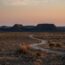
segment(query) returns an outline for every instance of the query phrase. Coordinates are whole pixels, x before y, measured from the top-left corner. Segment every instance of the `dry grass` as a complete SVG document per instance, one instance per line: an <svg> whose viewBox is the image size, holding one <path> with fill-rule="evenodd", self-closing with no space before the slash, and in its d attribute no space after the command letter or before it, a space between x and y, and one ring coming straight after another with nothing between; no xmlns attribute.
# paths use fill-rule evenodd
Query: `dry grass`
<svg viewBox="0 0 65 65"><path fill-rule="evenodd" d="M34 33L30 32L0 32L0 51L11 50L16 50L14 49L18 48L18 46L24 42L24 43L29 44L36 43L40 41L38 40L29 38L30 33L31 34L34 34L34 37L41 39L46 40L48 41L48 45L41 45L41 47L49 48L49 44L56 44L54 45L59 44L61 45L61 47L65 48L65 33L63 32L52 32L54 33L50 32L35 32L37 33L33 32Z"/></svg>
<svg viewBox="0 0 65 65"><path fill-rule="evenodd" d="M22 32L2 32L4 33L0 33L0 49L1 51L10 50L14 50L20 45L18 44L22 44L24 42L27 44L31 44L31 42L38 42L38 40L36 40L29 38L29 35L32 33Z"/></svg>
<svg viewBox="0 0 65 65"><path fill-rule="evenodd" d="M57 55L45 52L43 52L39 50L30 49L28 45L31 44L38 43L39 41L40 40L32 39L28 36L31 34L34 34L34 37L45 40L49 41L48 42L48 44L42 45L39 47L46 48L50 48L50 43L52 47L53 46L54 50L55 49L59 48L57 47L58 45L60 49L60 45L62 49L65 49L65 33L57 32L51 33L53 32L43 32L45 33L39 32L34 33L36 32L31 33L33 32L0 32L0 52L6 51L10 51L8 52L12 51L16 52L17 50L17 54L21 49L21 51L20 55L22 56L16 57L7 57L6 55L2 57L0 57L0 60L4 60L2 61L7 60L7 62L10 62L10 64L8 65L11 65L11 63L12 62L16 63L12 65L22 65L20 64L27 65L62 65L62 63L64 63L65 57L64 55L64 57L62 56ZM26 53L24 55L22 51L25 51ZM3 63L6 65L8 64ZM54 46L52 45L53 43L54 45ZM63 58L63 61L62 60Z"/></svg>

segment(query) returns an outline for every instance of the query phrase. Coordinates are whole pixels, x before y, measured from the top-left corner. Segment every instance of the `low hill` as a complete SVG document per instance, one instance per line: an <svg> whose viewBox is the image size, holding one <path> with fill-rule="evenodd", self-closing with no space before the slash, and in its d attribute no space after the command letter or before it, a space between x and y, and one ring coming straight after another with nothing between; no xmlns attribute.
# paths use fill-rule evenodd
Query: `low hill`
<svg viewBox="0 0 65 65"><path fill-rule="evenodd" d="M39 24L36 26L24 26L20 24L16 24L12 26L0 26L0 32L59 32L57 31L61 32L65 32L65 27L58 27L53 24Z"/></svg>

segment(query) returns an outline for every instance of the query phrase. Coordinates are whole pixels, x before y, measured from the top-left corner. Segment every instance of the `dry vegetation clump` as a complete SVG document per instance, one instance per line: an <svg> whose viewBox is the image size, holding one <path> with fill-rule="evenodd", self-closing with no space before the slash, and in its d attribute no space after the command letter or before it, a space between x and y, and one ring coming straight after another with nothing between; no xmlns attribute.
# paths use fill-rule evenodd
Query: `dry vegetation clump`
<svg viewBox="0 0 65 65"><path fill-rule="evenodd" d="M29 45L23 42L23 43L19 45L19 48L17 48L16 52L16 56L17 54L18 56L22 54L27 54L28 53L30 48Z"/></svg>
<svg viewBox="0 0 65 65"><path fill-rule="evenodd" d="M40 59L35 59L37 60L32 63L35 65L42 65L42 60Z"/></svg>
<svg viewBox="0 0 65 65"><path fill-rule="evenodd" d="M49 45L50 48L53 48L55 45L51 43Z"/></svg>

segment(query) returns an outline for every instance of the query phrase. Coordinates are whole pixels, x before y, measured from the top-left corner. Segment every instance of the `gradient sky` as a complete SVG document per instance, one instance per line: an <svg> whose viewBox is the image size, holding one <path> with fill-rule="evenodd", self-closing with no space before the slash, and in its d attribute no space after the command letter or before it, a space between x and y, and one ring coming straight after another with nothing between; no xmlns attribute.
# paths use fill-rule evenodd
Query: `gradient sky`
<svg viewBox="0 0 65 65"><path fill-rule="evenodd" d="M41 23L53 23L57 25L65 25L65 0L0 0L0 25L11 25L16 23L20 24L20 23L25 25L29 25L32 24L30 25Z"/></svg>

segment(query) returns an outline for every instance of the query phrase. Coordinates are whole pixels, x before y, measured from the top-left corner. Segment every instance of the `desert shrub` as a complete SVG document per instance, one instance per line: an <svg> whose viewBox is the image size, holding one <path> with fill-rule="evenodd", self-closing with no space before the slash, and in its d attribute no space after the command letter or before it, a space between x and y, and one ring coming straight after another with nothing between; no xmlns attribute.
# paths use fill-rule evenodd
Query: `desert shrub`
<svg viewBox="0 0 65 65"><path fill-rule="evenodd" d="M56 44L56 47L61 47L61 45L60 44Z"/></svg>
<svg viewBox="0 0 65 65"><path fill-rule="evenodd" d="M41 53L37 52L36 55L36 57L40 57L41 55Z"/></svg>
<svg viewBox="0 0 65 65"><path fill-rule="evenodd" d="M15 51L15 54L16 56L21 55L21 49L17 48Z"/></svg>
<svg viewBox="0 0 65 65"><path fill-rule="evenodd" d="M54 47L54 44L50 43L49 46L50 48Z"/></svg>
<svg viewBox="0 0 65 65"><path fill-rule="evenodd" d="M26 51L24 49L18 48L17 49L15 53L15 55L20 56L18 55L26 54Z"/></svg>

